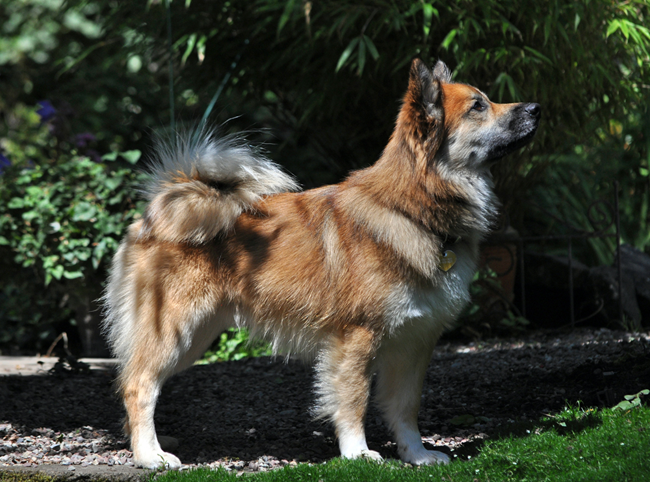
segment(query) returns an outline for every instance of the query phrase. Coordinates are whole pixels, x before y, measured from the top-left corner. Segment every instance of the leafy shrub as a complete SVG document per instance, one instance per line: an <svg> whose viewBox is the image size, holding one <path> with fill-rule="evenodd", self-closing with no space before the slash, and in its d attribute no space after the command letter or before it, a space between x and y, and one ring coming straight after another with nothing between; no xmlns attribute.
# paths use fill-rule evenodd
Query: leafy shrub
<svg viewBox="0 0 650 482"><path fill-rule="evenodd" d="M248 329L241 329L231 328L221 334L218 339L214 342L212 348L205 353L200 363L203 364L226 361L237 360L248 357L268 356L272 354L272 349L267 343L257 340L250 340Z"/></svg>
<svg viewBox="0 0 650 482"><path fill-rule="evenodd" d="M20 339L26 336L25 326L36 328L53 320L63 321L74 314L80 328L95 321L98 315L94 301L99 295L108 263L128 225L140 215L142 206L135 198L136 186L143 178L131 168L140 157L139 151L109 154L95 160L80 153L86 145L68 151L57 149L63 141L50 134L50 128L33 109L22 108L15 111L20 127L18 135L4 139L5 158L11 161L0 177L0 246L7 269L2 272L3 296L0 303L7 316L0 318L0 342L21 346ZM53 336L51 327L39 335ZM21 322L25 325L22 330L14 330ZM90 341L81 336L83 345ZM84 346L87 353L91 347Z"/></svg>
<svg viewBox="0 0 650 482"><path fill-rule="evenodd" d="M106 257L115 251L126 226L135 218L138 211L135 204L124 189L120 189L124 182L131 189L134 180L133 171L126 169L108 170L107 164L95 162L86 157L78 157L73 155L53 165L39 165L5 172L1 183L3 208L0 212L0 244L10 246L15 253L14 261L25 268L34 267L46 286L54 280L72 280L81 278L103 265ZM137 160L132 151L122 156ZM103 156L105 161L114 160L116 156ZM130 206L125 211L117 210L126 204Z"/></svg>

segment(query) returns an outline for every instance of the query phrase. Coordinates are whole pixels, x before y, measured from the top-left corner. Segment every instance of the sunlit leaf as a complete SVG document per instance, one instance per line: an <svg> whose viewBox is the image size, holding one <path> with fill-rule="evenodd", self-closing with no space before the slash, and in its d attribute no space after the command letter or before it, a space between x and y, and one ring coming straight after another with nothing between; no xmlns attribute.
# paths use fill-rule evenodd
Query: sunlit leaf
<svg viewBox="0 0 650 482"><path fill-rule="evenodd" d="M553 62L547 57L540 52L528 46L524 46L524 50L525 50L531 53L536 57L550 65L553 65Z"/></svg>
<svg viewBox="0 0 650 482"><path fill-rule="evenodd" d="M422 3L423 19L423 29L425 38L425 42L428 37L430 33L431 29L433 16L439 17L439 13L437 9L435 9L431 3Z"/></svg>
<svg viewBox="0 0 650 482"><path fill-rule="evenodd" d="M356 36L348 45L341 55L338 61L335 71L338 72L346 63L350 57L353 51L359 42L360 38Z"/></svg>
<svg viewBox="0 0 650 482"><path fill-rule="evenodd" d="M75 279L80 278L84 276L82 271L66 271L64 270L62 274L64 278L69 279ZM56 278L59 279L61 278Z"/></svg>
<svg viewBox="0 0 650 482"><path fill-rule="evenodd" d="M278 37L281 32L286 25L290 18L293 12L296 0L287 0L285 6L284 10L282 14L278 23L277 32Z"/></svg>
<svg viewBox="0 0 650 482"><path fill-rule="evenodd" d="M366 57L366 45L365 41L361 41L357 43L359 47L358 50L358 75L361 75L363 71L365 65Z"/></svg>
<svg viewBox="0 0 650 482"><path fill-rule="evenodd" d="M183 52L182 58L181 60L184 65L191 53L194 49L196 44L197 38L197 34L194 33L189 36L187 40L187 46L184 53Z"/></svg>
<svg viewBox="0 0 650 482"><path fill-rule="evenodd" d="M363 35L363 40L365 43L373 59L376 60L379 58L379 53L376 48L371 38L366 35Z"/></svg>
<svg viewBox="0 0 650 482"><path fill-rule="evenodd" d="M452 42L456 36L458 32L457 29L452 29L445 37L441 43L441 48L448 50L449 47Z"/></svg>
<svg viewBox="0 0 650 482"><path fill-rule="evenodd" d="M128 150L130 151L121 152L120 155L122 157L128 162L131 164L136 164L139 159L140 159L141 155L142 154L140 150Z"/></svg>

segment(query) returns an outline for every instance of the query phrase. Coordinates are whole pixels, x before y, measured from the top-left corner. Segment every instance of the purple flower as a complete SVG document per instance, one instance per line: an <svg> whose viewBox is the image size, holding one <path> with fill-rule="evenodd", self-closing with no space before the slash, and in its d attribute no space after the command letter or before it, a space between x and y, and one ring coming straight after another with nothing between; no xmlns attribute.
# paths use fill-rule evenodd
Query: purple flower
<svg viewBox="0 0 650 482"><path fill-rule="evenodd" d="M3 174L6 169L12 165L11 161L5 156L1 153L0 154L0 175Z"/></svg>
<svg viewBox="0 0 650 482"><path fill-rule="evenodd" d="M43 123L47 122L55 117L57 111L48 100L38 101L38 105L41 107L36 111L41 118L41 122Z"/></svg>
<svg viewBox="0 0 650 482"><path fill-rule="evenodd" d="M74 144L79 147L86 147L92 142L96 140L96 138L92 133L86 132L75 135L74 140Z"/></svg>

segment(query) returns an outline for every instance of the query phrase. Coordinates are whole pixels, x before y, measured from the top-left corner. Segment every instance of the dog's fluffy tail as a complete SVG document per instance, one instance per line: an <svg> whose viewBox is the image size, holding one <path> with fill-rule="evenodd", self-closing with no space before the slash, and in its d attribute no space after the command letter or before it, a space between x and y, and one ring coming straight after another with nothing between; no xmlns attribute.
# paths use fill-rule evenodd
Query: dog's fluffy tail
<svg viewBox="0 0 650 482"><path fill-rule="evenodd" d="M140 235L176 243L202 244L231 228L242 211L251 210L254 204L264 196L298 189L297 183L278 166L246 144L238 137L227 137L219 138L213 133L191 132L180 134L171 140L158 140L154 166L151 173L151 180L144 190L150 201L144 215Z"/></svg>

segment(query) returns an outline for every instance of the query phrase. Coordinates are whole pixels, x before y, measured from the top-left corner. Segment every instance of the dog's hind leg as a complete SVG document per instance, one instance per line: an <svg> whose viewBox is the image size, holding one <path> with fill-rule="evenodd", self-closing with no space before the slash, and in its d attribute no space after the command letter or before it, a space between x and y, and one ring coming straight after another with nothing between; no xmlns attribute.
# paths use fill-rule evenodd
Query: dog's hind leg
<svg viewBox="0 0 650 482"><path fill-rule="evenodd" d="M130 433L131 442L135 464L147 468L178 468L181 464L180 460L172 454L164 451L161 444L167 449L173 449L174 440L169 437L157 437L154 424L154 413L157 399L163 384L170 376L190 366L207 348L213 339L224 329L232 324L232 312L224 309L217 313L184 323L182 331L163 333L140 333L134 335L139 339L130 358L126 360L120 379L121 389L127 413L126 431Z"/></svg>
<svg viewBox="0 0 650 482"><path fill-rule="evenodd" d="M180 460L174 455L162 450L157 437L154 424L154 414L156 402L165 378L159 363L148 365L146 370L135 371L127 366L122 374L121 380L122 394L127 413L125 425L125 431L130 436L135 465L153 469L160 467L171 468L177 468L181 466Z"/></svg>
<svg viewBox="0 0 650 482"><path fill-rule="evenodd" d="M372 363L380 336L371 329L359 326L352 326L343 330L343 332L332 336L319 356L317 368L317 392L319 396L318 417L331 419L334 423L342 457L353 458L365 457L376 460L381 460L379 453L368 449L365 435L364 424L369 397L372 373Z"/></svg>
<svg viewBox="0 0 650 482"><path fill-rule="evenodd" d="M449 463L449 458L445 453L425 449L418 429L417 418L420 404L423 382L437 336L430 339L427 335L406 333L385 340L377 356L377 376L376 385L378 402L387 423L394 434L398 445L398 452L402 461L418 465Z"/></svg>

